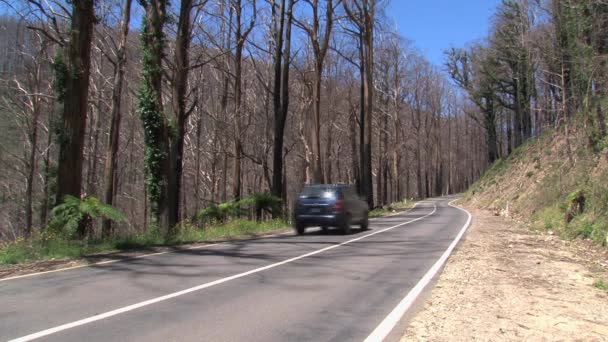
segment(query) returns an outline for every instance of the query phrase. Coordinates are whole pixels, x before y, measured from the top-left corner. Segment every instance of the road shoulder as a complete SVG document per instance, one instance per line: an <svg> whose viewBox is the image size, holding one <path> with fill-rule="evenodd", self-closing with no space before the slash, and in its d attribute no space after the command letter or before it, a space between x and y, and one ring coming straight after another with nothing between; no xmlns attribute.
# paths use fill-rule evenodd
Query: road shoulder
<svg viewBox="0 0 608 342"><path fill-rule="evenodd" d="M426 302L410 322L402 341L483 340L608 340L608 292L594 287L594 283L601 279L608 280L607 251L580 241L564 241L553 235L536 233L520 223L479 210L469 210L475 219L460 247L450 258Z"/></svg>
<svg viewBox="0 0 608 342"><path fill-rule="evenodd" d="M238 236L234 236L224 239L205 241L172 245L162 245L139 249L117 250L94 254L76 258L67 258L35 261L13 265L0 265L0 281L19 277L59 271L89 266L116 262L155 255L165 254L203 248L215 245L219 243L226 243L230 242L266 238L290 233L292 228L284 227L286 228L269 231Z"/></svg>

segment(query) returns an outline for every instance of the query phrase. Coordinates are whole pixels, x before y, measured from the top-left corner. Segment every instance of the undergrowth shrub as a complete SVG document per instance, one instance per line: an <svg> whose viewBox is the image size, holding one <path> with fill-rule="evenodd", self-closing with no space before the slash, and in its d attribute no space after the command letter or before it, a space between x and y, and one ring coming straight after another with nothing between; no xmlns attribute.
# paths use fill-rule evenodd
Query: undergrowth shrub
<svg viewBox="0 0 608 342"><path fill-rule="evenodd" d="M254 193L243 199L239 200L233 200L223 203L217 204L213 204L199 211L194 218L193 223L197 225L203 226L215 223L225 223L231 218L239 218L245 215L252 209L255 213L255 217L257 221L261 220L263 212L273 214L281 210L281 199L268 193Z"/></svg>
<svg viewBox="0 0 608 342"><path fill-rule="evenodd" d="M218 204L213 204L199 211L195 216L195 222L201 225L206 225L214 223L226 221L229 217L239 216L244 212L240 207L239 201L232 200L227 202Z"/></svg>
<svg viewBox="0 0 608 342"><path fill-rule="evenodd" d="M100 218L108 219L117 223L121 223L126 221L126 217L120 211L92 196L88 196L82 199L70 195L66 195L64 199L63 203L55 207L52 211L48 226L49 232L59 234L68 239L75 238L80 228L89 224L90 220Z"/></svg>
<svg viewBox="0 0 608 342"><path fill-rule="evenodd" d="M533 221L537 222L536 224L537 228L548 230L560 230L563 226L563 222L564 212L559 204L554 204L554 205L542 208L535 213L533 217Z"/></svg>
<svg viewBox="0 0 608 342"><path fill-rule="evenodd" d="M250 236L270 231L275 231L286 227L286 223L280 220L273 220L258 222L242 219L235 219L226 223L209 226L203 229L187 221L180 223L174 234L168 236L160 229L154 228L142 233L125 236L102 239L71 240L49 231L34 234L30 239L20 239L0 246L0 264L16 264L36 260L44 260L80 257L93 254L117 250L147 250L154 246L177 245L187 243L208 242L243 236Z"/></svg>
<svg viewBox="0 0 608 342"><path fill-rule="evenodd" d="M275 196L268 193L254 193L241 201L241 205L247 206L255 210L256 221L260 221L262 217L262 213L265 212L272 214L279 212L281 208L281 199Z"/></svg>

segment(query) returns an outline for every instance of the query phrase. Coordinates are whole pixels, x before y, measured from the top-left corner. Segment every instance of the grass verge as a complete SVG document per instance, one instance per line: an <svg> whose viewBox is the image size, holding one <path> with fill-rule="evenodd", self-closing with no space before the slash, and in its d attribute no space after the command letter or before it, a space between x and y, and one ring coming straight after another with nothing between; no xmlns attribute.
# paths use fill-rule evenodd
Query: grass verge
<svg viewBox="0 0 608 342"><path fill-rule="evenodd" d="M386 206L378 208L376 208L369 212L369 218L374 218L383 217L397 210L403 210L412 208L415 205L416 201L410 201L404 200L406 201L396 202Z"/></svg>
<svg viewBox="0 0 608 342"><path fill-rule="evenodd" d="M27 240L21 239L11 243L0 246L0 265L10 265L36 261L71 258L77 258L93 254L115 251L125 251L143 249L152 247L169 246L191 243L214 241L248 236L277 230L288 227L285 222L278 220L259 222L244 220L234 220L227 223L207 227L202 229L187 223L181 224L176 235L169 238L157 230L151 230L145 233L109 239L87 240L68 240L50 233L39 234Z"/></svg>

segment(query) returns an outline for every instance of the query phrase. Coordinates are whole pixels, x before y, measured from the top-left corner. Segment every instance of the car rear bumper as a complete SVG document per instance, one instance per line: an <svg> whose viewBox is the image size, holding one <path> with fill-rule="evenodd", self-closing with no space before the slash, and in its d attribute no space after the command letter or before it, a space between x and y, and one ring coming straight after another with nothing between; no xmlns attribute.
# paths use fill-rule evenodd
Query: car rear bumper
<svg viewBox="0 0 608 342"><path fill-rule="evenodd" d="M297 215L295 219L297 225L304 227L324 226L331 227L338 227L343 224L345 219L344 215L335 214L333 215Z"/></svg>

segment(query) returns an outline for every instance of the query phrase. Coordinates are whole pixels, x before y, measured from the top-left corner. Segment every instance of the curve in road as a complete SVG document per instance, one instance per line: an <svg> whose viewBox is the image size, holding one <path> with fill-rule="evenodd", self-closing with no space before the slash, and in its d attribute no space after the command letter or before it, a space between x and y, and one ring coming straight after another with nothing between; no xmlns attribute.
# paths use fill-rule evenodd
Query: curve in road
<svg viewBox="0 0 608 342"><path fill-rule="evenodd" d="M158 255L10 280L0 283L0 338L27 341L40 338L60 341L155 340L159 341L174 340L280 341L291 340L382 340L387 336L421 290L441 267L468 226L471 215L448 204L453 197L426 200L410 211L389 217L371 220L370 230L345 236L315 230L303 236L284 235L247 241L238 241L173 253Z"/></svg>

